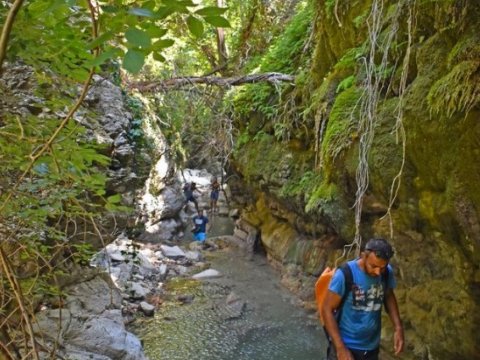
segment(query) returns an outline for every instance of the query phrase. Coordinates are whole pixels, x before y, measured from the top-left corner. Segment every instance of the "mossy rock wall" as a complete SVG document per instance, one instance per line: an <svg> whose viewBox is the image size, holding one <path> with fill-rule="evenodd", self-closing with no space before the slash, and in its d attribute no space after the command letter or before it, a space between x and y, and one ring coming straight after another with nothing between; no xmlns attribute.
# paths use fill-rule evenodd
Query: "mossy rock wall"
<svg viewBox="0 0 480 360"><path fill-rule="evenodd" d="M403 359L475 359L480 355L480 189L480 164L477 160L480 152L480 46L478 31L480 26L480 2L453 1L428 1L396 1L384 2L382 13L383 24L377 33L380 43L394 31L384 71L384 86L379 88L379 99L374 108L374 137L368 154L369 186L363 202L361 229L362 237L383 236L392 240L396 253L393 261L399 286L397 294L406 332L406 349ZM354 233L354 209L359 148L362 133L359 128L367 74L362 62L370 56L366 22L375 1L338 2L336 17L333 1L316 1L315 44L308 80L300 91L302 98L296 106L307 115L304 124L290 140L280 141L268 133L276 119L255 119L258 131L250 136L257 141L245 141L236 151L234 165L251 191L252 203L243 216L260 229L264 247L272 258L283 264L299 264L307 276L314 276L327 264L332 265L345 244L351 243ZM391 331L386 320L382 347L383 359L391 356ZM397 175L401 174L395 199L390 205L392 184ZM319 147L311 133L319 123L323 128ZM386 49L379 49L374 57L379 63ZM405 147L398 140L403 127L405 133ZM415 21L409 31L408 18Z"/></svg>

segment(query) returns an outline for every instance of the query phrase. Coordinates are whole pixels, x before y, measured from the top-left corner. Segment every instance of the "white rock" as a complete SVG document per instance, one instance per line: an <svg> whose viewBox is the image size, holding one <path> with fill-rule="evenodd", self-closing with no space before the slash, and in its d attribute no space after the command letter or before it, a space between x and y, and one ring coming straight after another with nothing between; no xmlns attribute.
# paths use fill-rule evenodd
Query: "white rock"
<svg viewBox="0 0 480 360"><path fill-rule="evenodd" d="M168 270L167 265L162 263L159 268L159 272L162 276L166 275L166 274Z"/></svg>
<svg viewBox="0 0 480 360"><path fill-rule="evenodd" d="M204 271L203 271L192 276L192 278L197 279L204 279L221 277L222 276L220 272L214 269L208 269Z"/></svg>
<svg viewBox="0 0 480 360"><path fill-rule="evenodd" d="M163 253L166 257L173 258L181 257L185 257L185 252L177 246L173 246L161 245L161 249Z"/></svg>

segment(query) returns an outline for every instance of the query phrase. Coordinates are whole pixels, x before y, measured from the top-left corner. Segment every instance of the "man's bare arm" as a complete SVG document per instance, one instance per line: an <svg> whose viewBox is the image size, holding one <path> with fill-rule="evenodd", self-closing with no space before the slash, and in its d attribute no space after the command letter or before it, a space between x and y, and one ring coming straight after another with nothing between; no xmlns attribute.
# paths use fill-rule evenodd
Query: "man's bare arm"
<svg viewBox="0 0 480 360"><path fill-rule="evenodd" d="M353 356L349 350L346 347L341 337L337 321L334 315L334 311L340 306L342 300L340 296L332 291L328 290L321 310L321 314L324 321L324 325L327 331L331 338L332 342L335 347L337 355L337 360L354 360Z"/></svg>
<svg viewBox="0 0 480 360"><path fill-rule="evenodd" d="M404 346L404 334L403 327L400 316L399 312L398 305L395 294L393 289L390 288L386 290L385 299L385 304L390 318L394 327L394 350L396 355L400 354L403 350Z"/></svg>

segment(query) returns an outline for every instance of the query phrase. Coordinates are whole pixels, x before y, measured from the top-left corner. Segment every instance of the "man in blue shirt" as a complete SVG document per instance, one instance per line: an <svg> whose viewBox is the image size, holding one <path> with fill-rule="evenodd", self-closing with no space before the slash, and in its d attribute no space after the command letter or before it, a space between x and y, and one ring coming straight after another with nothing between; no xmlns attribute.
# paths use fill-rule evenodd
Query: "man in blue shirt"
<svg viewBox="0 0 480 360"><path fill-rule="evenodd" d="M328 360L378 360L381 326L381 310L384 303L394 327L394 349L396 356L403 350L404 342L403 329L394 290L396 284L392 268L388 263L393 254L393 250L390 244L384 239L371 239L367 243L359 258L348 262L352 277L352 289L346 289L346 282L344 272L337 269L332 279L321 311L325 326L331 341L328 352ZM381 276L386 272L387 277ZM346 298L343 296L347 290Z"/></svg>
<svg viewBox="0 0 480 360"><path fill-rule="evenodd" d="M200 242L204 242L206 240L207 224L209 222L208 218L204 216L203 210L199 210L197 215L193 217L193 219L194 227L192 231L195 239L196 240Z"/></svg>

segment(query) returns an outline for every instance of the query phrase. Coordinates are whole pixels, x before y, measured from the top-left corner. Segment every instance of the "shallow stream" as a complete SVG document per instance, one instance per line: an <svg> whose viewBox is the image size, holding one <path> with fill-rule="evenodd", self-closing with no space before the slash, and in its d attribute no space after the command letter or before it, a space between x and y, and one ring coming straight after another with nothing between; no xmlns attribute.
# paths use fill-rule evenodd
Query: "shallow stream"
<svg viewBox="0 0 480 360"><path fill-rule="evenodd" d="M281 286L279 275L268 264L266 258L260 255L248 255L232 248L225 250L207 252L207 260L213 268L221 272L221 278L198 281L180 279L170 284L169 290L174 294L194 297L192 302L182 305L175 301L162 303L153 319L145 321L136 332L143 341L146 353L150 360L176 359L221 360L316 360L324 358L325 346L323 332L317 320L296 305L294 296ZM228 234L232 227L227 219L218 218L210 235ZM243 311L233 310L227 304L227 298L233 293L244 302Z"/></svg>

